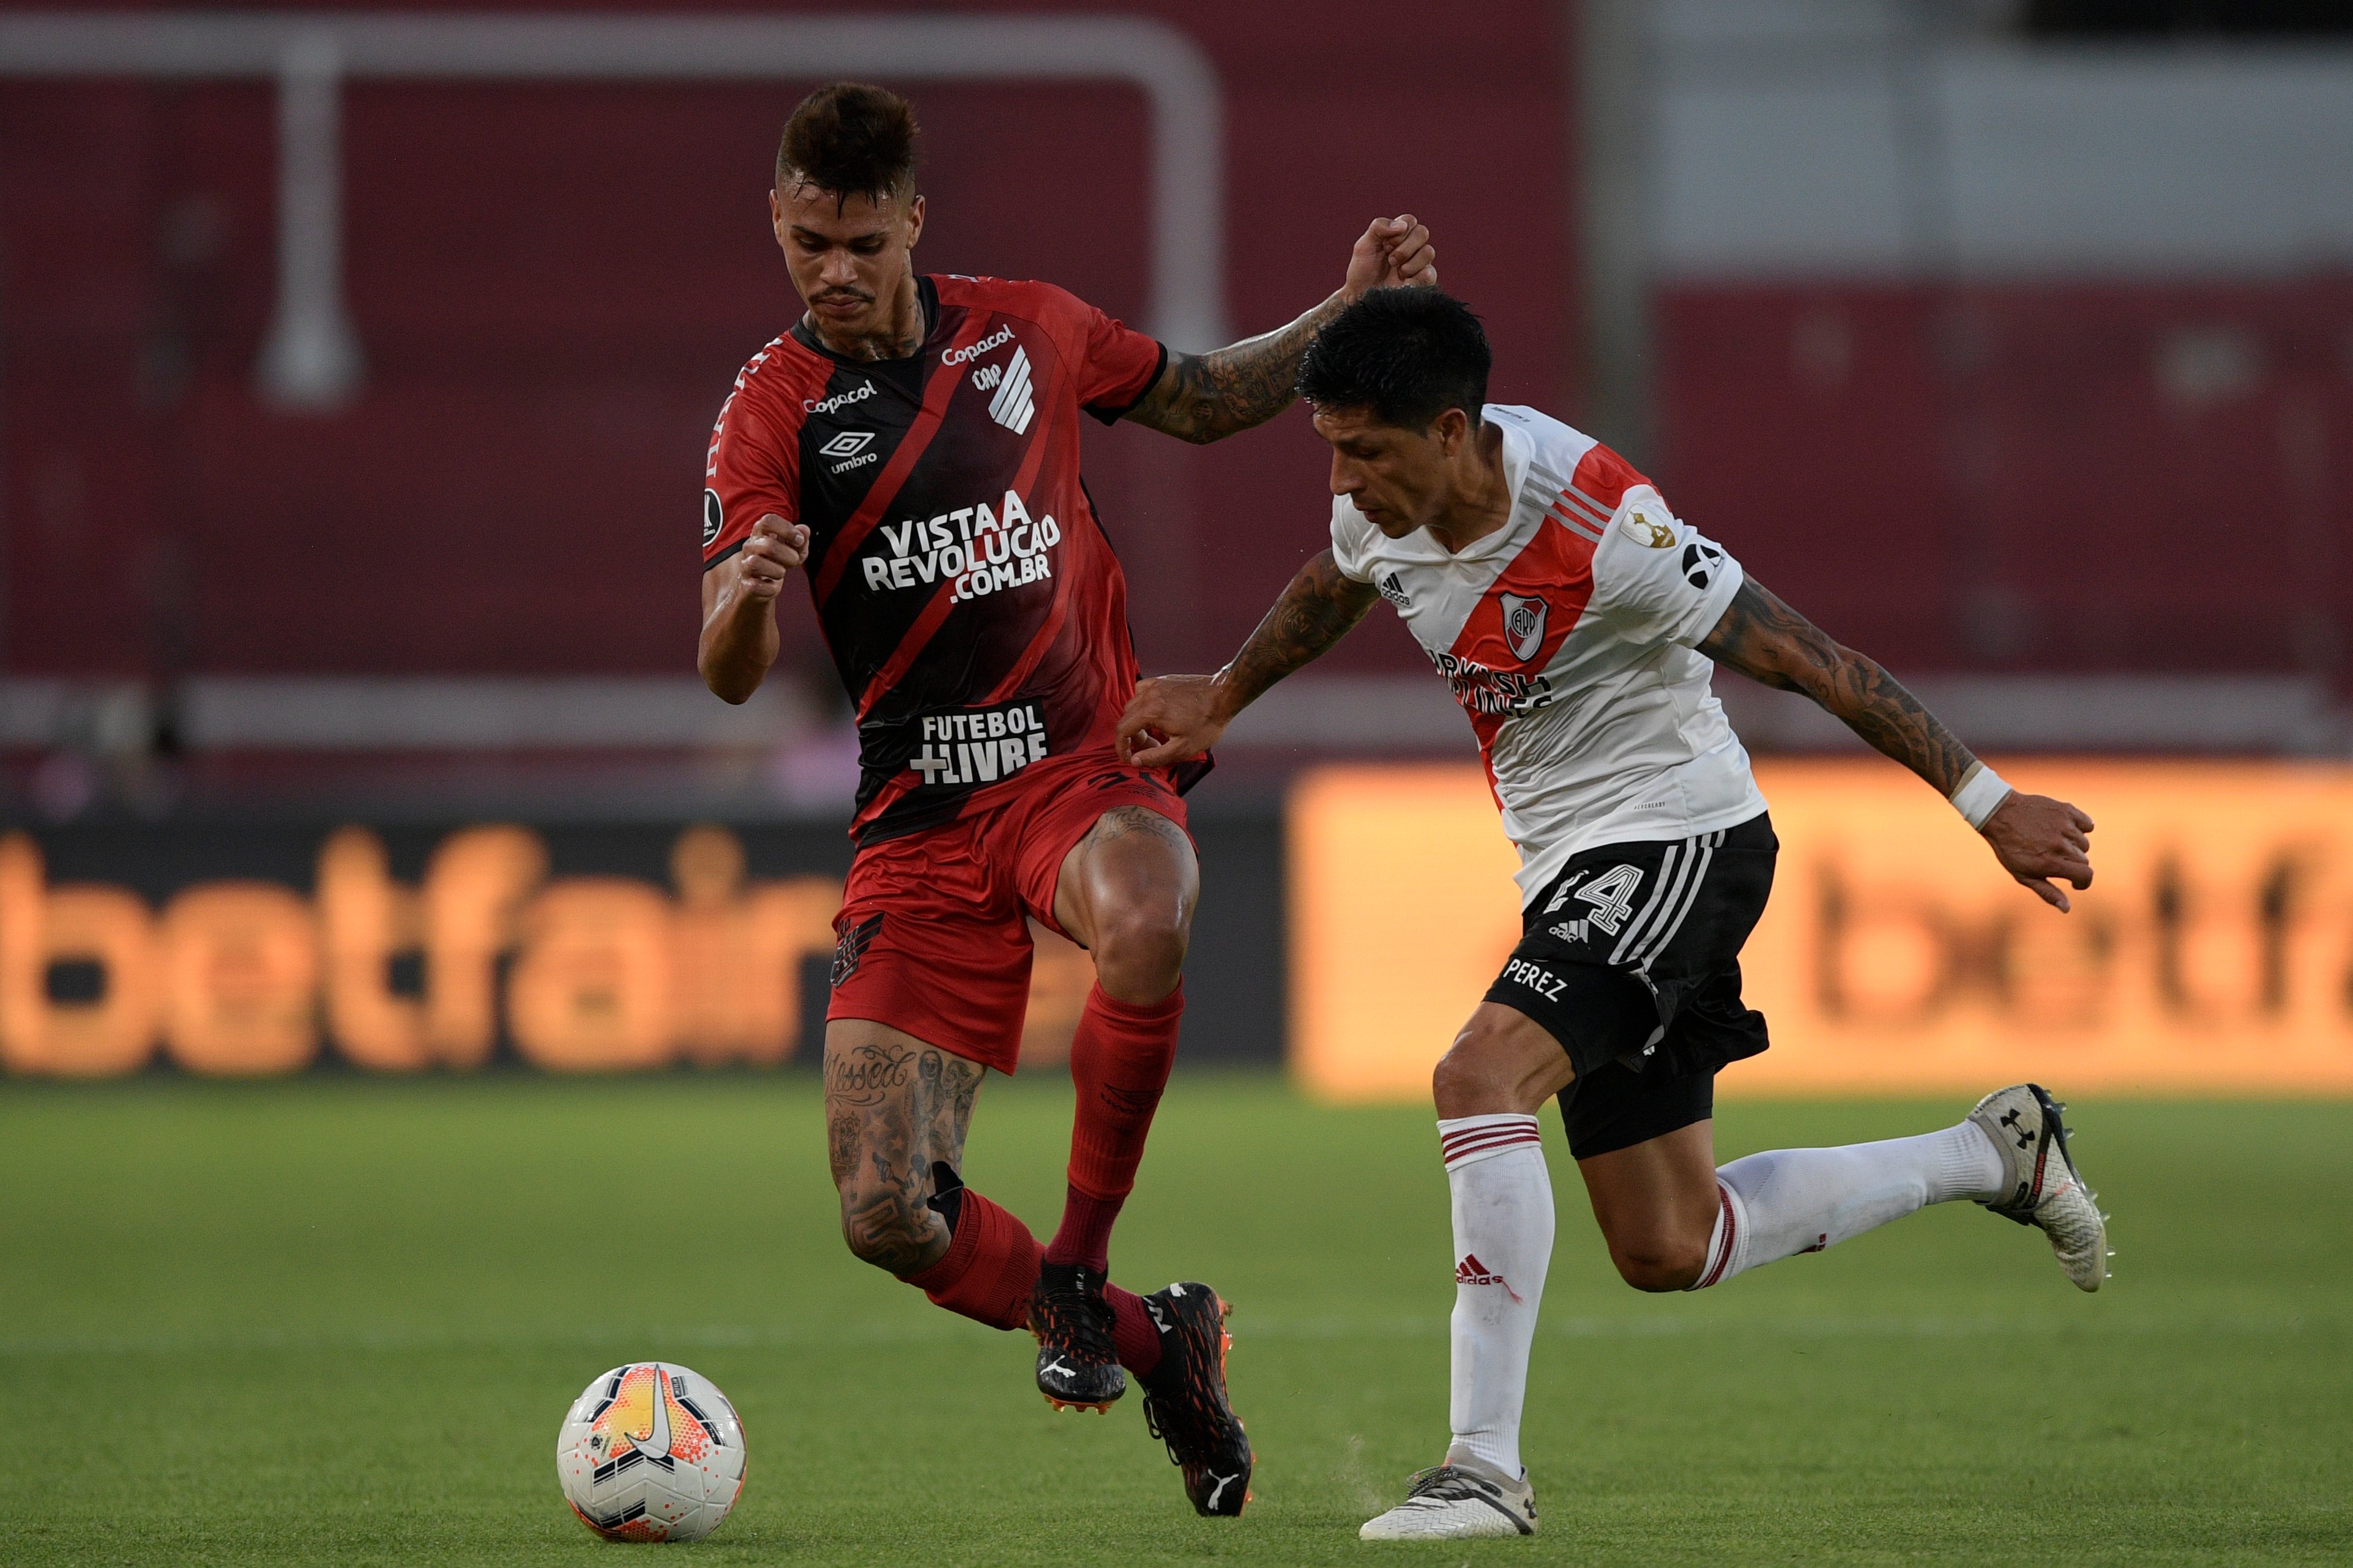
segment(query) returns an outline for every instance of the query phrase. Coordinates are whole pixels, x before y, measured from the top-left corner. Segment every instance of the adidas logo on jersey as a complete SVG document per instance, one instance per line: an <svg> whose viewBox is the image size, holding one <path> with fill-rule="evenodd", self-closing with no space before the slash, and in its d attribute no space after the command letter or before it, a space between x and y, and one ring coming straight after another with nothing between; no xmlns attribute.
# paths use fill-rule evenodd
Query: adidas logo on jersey
<svg viewBox="0 0 2353 1568"><path fill-rule="evenodd" d="M1401 610L1411 608L1411 600L1402 585L1398 574L1393 572L1377 583L1377 593Z"/></svg>
<svg viewBox="0 0 2353 1568"><path fill-rule="evenodd" d="M990 418L1018 435L1026 433L1034 416L1034 402L1031 390L1030 366L1024 349L1017 346L1010 360L1002 366L1001 378L996 382L996 391L988 408ZM976 384L987 388L979 380L981 374L999 369L991 365L975 373Z"/></svg>

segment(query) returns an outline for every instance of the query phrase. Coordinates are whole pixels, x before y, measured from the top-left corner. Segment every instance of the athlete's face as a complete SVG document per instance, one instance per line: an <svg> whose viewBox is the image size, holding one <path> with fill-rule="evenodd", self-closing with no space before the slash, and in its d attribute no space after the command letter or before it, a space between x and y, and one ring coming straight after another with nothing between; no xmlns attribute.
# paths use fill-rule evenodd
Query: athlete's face
<svg viewBox="0 0 2353 1568"><path fill-rule="evenodd" d="M826 334L841 341L877 336L892 331L895 306L912 274L912 251L923 226L923 197L874 199L863 195L843 198L804 184L769 193L776 237L783 251L796 289Z"/></svg>
<svg viewBox="0 0 2353 1568"><path fill-rule="evenodd" d="M1317 407L1313 424L1333 449L1329 488L1334 495L1346 497L1366 519L1389 538L1402 538L1444 516L1451 497L1456 457L1468 432L1468 421L1460 410L1447 410L1429 428L1418 430L1385 423L1367 407Z"/></svg>

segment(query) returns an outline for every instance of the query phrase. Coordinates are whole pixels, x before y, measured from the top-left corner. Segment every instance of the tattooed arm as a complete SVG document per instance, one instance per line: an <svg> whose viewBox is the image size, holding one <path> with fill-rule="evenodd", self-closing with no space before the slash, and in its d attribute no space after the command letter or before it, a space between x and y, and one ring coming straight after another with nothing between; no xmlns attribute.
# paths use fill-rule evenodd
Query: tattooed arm
<svg viewBox="0 0 2353 1568"><path fill-rule="evenodd" d="M1839 719L1874 749L1902 763L1949 798L1978 763L1972 752L1874 659L1841 645L1751 577L1744 580L1726 612L1697 651L1767 686L1801 693ZM2063 912L2070 902L2050 879L2063 879L2080 890L2092 883L2087 841L2093 820L2070 804L2014 791L1986 820L1981 832L2013 879Z"/></svg>
<svg viewBox="0 0 2353 1568"><path fill-rule="evenodd" d="M1327 651L1363 618L1377 596L1376 589L1342 574L1328 547L1303 567L1233 659L1214 676L1172 676L1142 680L1121 718L1118 730L1120 750L1131 762L1143 765L1165 765L1206 752L1239 712L1275 683Z"/></svg>
<svg viewBox="0 0 2353 1568"><path fill-rule="evenodd" d="M1436 283L1435 254L1426 229L1409 216L1376 221L1354 247L1343 289L1283 328L1200 355L1172 353L1158 380L1124 417L1200 445L1268 421L1293 402L1299 364L1310 340L1341 310L1375 287Z"/></svg>

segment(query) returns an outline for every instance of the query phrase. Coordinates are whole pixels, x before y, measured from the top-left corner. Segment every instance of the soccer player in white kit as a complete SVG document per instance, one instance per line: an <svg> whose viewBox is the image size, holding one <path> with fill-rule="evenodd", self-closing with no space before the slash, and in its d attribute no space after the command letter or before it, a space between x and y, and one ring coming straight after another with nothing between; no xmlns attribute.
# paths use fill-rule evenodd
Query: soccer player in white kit
<svg viewBox="0 0 2353 1568"><path fill-rule="evenodd" d="M1122 744L1140 765L1164 765L1205 751L1243 706L1337 642L1381 597L1392 603L1468 714L1508 834L1520 852L1525 936L1433 1074L1441 1152L1451 1189L1457 1300L1451 1321L1451 1438L1442 1463L1414 1477L1405 1500L1362 1528L1367 1540L1532 1534L1537 1517L1518 1447L1526 1369L1554 1235L1553 1198L1535 1113L1554 1095L1613 1261L1630 1285L1652 1292L1715 1287L1748 1268L1833 1245L1932 1203L1967 1198L2044 1233L2072 1282L2094 1291L2106 1275L2105 1220L2070 1159L2060 1106L2036 1084L1997 1089L1951 1128L1844 1148L1767 1151L1716 1167L1711 1125L1714 1073L1767 1047L1764 1017L1742 1004L1737 955L1767 898L1778 844L1746 755L1709 688L1713 662L1810 697L1947 797L2010 876L2060 911L2091 879L2088 816L2069 804L2011 790L1871 658L1841 647L1745 574L1732 555L1674 514L1650 481L1594 439L1532 409L1484 404L1490 350L1471 310L1433 289L1371 293L1326 325L1303 359L1299 387L1332 451L1332 546L1309 563L1223 671L1142 681L1120 724Z"/></svg>

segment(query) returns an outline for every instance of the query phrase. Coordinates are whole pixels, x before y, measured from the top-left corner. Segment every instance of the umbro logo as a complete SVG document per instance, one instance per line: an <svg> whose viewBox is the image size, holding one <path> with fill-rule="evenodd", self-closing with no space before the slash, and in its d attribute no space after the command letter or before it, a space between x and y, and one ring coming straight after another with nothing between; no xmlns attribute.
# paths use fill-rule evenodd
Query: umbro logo
<svg viewBox="0 0 2353 1568"><path fill-rule="evenodd" d="M874 433L871 431L844 431L821 446L818 450L821 455L837 458L846 458L856 455L873 440Z"/></svg>
<svg viewBox="0 0 2353 1568"><path fill-rule="evenodd" d="M1398 574L1392 572L1377 583L1377 593L1400 609L1410 609L1411 599L1403 587Z"/></svg>

